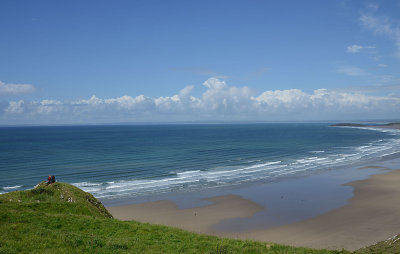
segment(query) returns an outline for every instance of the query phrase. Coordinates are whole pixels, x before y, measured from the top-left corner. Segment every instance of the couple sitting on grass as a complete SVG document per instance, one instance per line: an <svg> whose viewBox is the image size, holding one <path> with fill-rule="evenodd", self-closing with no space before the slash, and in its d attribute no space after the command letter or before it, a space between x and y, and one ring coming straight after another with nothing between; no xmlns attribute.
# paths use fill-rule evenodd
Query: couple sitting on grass
<svg viewBox="0 0 400 254"><path fill-rule="evenodd" d="M51 176L49 174L47 184L50 184L55 182L55 176L53 176L55 175Z"/></svg>

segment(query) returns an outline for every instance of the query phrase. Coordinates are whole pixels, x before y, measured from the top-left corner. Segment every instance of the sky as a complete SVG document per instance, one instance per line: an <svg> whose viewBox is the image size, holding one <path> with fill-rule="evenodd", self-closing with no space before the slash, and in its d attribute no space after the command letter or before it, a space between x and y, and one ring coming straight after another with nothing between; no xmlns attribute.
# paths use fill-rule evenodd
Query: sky
<svg viewBox="0 0 400 254"><path fill-rule="evenodd" d="M368 1L343 0L321 1L274 0L230 1L215 0L125 1L80 0L60 1L1 0L0 5L0 125L29 125L109 123L243 121L271 122L276 121L312 121L400 119L400 2L396 0Z"/></svg>

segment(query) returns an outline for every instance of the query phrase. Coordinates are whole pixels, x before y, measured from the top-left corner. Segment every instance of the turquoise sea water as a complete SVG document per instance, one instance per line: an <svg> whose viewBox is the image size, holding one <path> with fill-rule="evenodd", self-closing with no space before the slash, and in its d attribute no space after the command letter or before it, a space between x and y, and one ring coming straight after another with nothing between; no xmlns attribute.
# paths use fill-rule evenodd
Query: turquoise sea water
<svg viewBox="0 0 400 254"><path fill-rule="evenodd" d="M400 149L400 134L399 130L359 128L330 127L326 124L227 124L201 125L192 125L80 126L38 127L0 127L0 193L31 188L36 184L47 179L47 174L55 175L57 180L71 183L103 200L203 190L254 183L264 183L289 180L304 175L312 175L322 171L359 163L364 163L397 153Z"/></svg>

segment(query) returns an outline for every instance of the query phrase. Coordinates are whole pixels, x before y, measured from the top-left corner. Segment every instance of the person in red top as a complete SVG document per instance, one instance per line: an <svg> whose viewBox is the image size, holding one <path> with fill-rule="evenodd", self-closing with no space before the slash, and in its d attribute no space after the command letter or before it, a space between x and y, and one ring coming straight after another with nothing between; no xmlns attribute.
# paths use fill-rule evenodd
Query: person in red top
<svg viewBox="0 0 400 254"><path fill-rule="evenodd" d="M47 184L50 184L52 179L52 178L49 174Z"/></svg>

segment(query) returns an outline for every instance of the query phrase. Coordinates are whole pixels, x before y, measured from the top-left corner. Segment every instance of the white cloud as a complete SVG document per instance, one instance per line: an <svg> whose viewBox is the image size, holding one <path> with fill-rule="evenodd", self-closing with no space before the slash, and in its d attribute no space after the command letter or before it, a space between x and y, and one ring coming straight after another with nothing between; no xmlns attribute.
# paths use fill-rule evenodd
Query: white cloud
<svg viewBox="0 0 400 254"><path fill-rule="evenodd" d="M297 89L291 89L287 90L264 91L262 94L255 98L258 107L262 110L268 110L278 112L282 110L291 112L299 110L301 108L309 108L311 101L309 95Z"/></svg>
<svg viewBox="0 0 400 254"><path fill-rule="evenodd" d="M63 104L61 103L63 102L52 100L41 100L37 105L37 112L40 114L48 114L54 112L55 112L58 110L58 106Z"/></svg>
<svg viewBox="0 0 400 254"><path fill-rule="evenodd" d="M184 87L177 95L154 98L141 95L134 97L130 96L102 99L95 96L85 100L67 101L46 100L38 101L10 101L0 114L0 120L4 123L67 123L126 122L163 122L168 121L253 120L261 121L268 120L318 120L354 118L354 114L365 119L377 115L384 117L397 116L400 111L400 98L392 96L379 96L367 95L356 90L348 91L333 91L325 89L318 89L310 93L298 89L278 90L268 90L260 93L248 87L230 87L225 81L215 78L210 78L202 84L207 90L199 97L191 96L192 86Z"/></svg>
<svg viewBox="0 0 400 254"><path fill-rule="evenodd" d="M352 66L344 66L337 69L338 74L339 73L344 74L350 76L362 76L369 75L369 73L358 67Z"/></svg>
<svg viewBox="0 0 400 254"><path fill-rule="evenodd" d="M348 46L347 48L347 52L354 53L356 53L360 51L363 47L359 45L351 45L353 46Z"/></svg>
<svg viewBox="0 0 400 254"><path fill-rule="evenodd" d="M363 49L374 49L377 47L373 46L364 46L353 44L355 45L348 46L347 48L347 52L352 53L357 53L361 51Z"/></svg>
<svg viewBox="0 0 400 254"><path fill-rule="evenodd" d="M18 100L20 101L11 101L8 106L5 110L6 113L17 114L19 114L23 113L24 109L23 108L24 101L22 100Z"/></svg>
<svg viewBox="0 0 400 254"><path fill-rule="evenodd" d="M35 89L33 85L29 84L7 84L3 82L0 81L0 95L13 95L30 93L34 91Z"/></svg>
<svg viewBox="0 0 400 254"><path fill-rule="evenodd" d="M397 48L397 56L399 56L400 58L400 26L394 24L388 17L380 16L376 16L373 11L373 13L363 13L359 19L362 25L367 29L378 35L384 36L394 41Z"/></svg>

